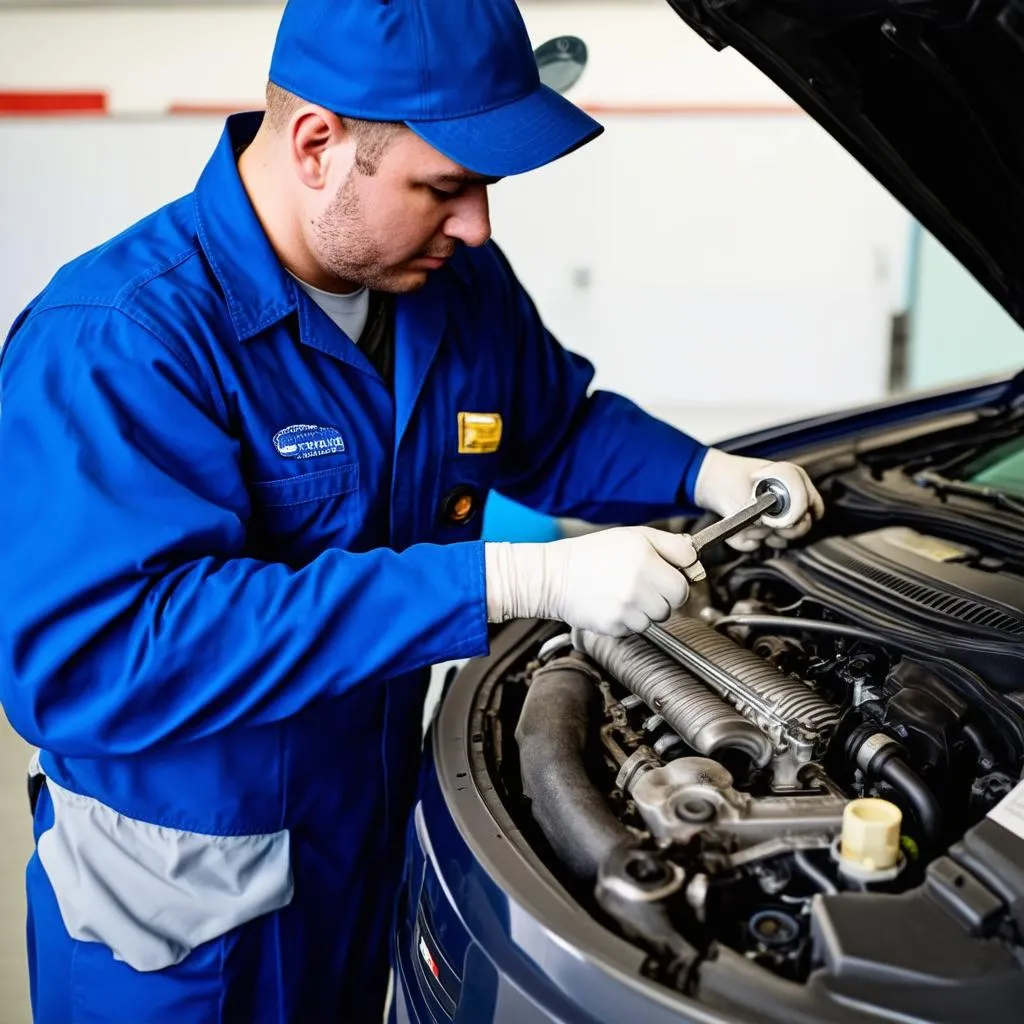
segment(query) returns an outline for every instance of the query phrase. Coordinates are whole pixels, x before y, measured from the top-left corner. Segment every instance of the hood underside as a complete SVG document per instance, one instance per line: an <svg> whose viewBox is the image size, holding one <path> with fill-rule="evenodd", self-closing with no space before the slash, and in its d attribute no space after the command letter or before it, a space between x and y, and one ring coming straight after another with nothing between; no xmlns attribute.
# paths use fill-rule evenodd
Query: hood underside
<svg viewBox="0 0 1024 1024"><path fill-rule="evenodd" d="M717 49L732 46L772 79L865 166L907 209L953 253L1019 324L1024 325L1024 149L1024 0L697 0L667 0L684 20Z"/></svg>

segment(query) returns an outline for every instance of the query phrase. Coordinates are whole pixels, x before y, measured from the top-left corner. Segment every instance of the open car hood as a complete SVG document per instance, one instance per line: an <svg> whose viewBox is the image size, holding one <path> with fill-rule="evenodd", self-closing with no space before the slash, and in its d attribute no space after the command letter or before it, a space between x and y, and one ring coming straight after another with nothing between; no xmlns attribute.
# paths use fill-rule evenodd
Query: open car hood
<svg viewBox="0 0 1024 1024"><path fill-rule="evenodd" d="M1024 319L1024 0L667 0L683 19L715 48L734 47L773 80L865 166L906 208L954 254L1020 325Z"/></svg>

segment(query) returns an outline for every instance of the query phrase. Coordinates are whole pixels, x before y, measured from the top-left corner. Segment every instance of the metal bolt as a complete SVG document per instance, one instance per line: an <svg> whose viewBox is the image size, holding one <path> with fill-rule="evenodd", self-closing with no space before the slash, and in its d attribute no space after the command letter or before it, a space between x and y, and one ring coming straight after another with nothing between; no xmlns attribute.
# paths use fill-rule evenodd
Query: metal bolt
<svg viewBox="0 0 1024 1024"><path fill-rule="evenodd" d="M716 810L712 802L703 797L695 796L682 799L676 806L675 811L678 818L683 821L696 824L705 823L715 818Z"/></svg>
<svg viewBox="0 0 1024 1024"><path fill-rule="evenodd" d="M665 882L669 876L668 868L654 856L647 854L642 854L628 861L625 867L626 874L636 882L647 885L651 885Z"/></svg>

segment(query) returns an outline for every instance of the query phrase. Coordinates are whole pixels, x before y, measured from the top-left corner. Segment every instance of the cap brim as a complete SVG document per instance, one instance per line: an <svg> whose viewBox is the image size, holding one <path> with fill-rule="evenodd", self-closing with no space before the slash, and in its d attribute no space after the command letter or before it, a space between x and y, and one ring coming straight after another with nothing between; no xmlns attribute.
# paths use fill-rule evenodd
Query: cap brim
<svg viewBox="0 0 1024 1024"><path fill-rule="evenodd" d="M449 120L406 122L409 128L440 152L469 170L485 176L502 177L523 173L551 162L571 152L595 138L604 130L601 124L548 86L540 85L538 89L521 99L486 112Z"/></svg>

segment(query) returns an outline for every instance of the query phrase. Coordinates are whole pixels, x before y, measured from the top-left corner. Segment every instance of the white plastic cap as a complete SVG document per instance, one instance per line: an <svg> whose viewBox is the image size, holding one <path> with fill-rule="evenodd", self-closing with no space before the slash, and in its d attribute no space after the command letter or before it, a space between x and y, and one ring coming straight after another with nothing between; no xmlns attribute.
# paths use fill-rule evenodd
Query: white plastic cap
<svg viewBox="0 0 1024 1024"><path fill-rule="evenodd" d="M876 798L865 798L852 801L845 807L840 851L842 860L851 862L868 871L886 870L896 865L899 857L900 828L902 817L900 809L891 802Z"/></svg>

